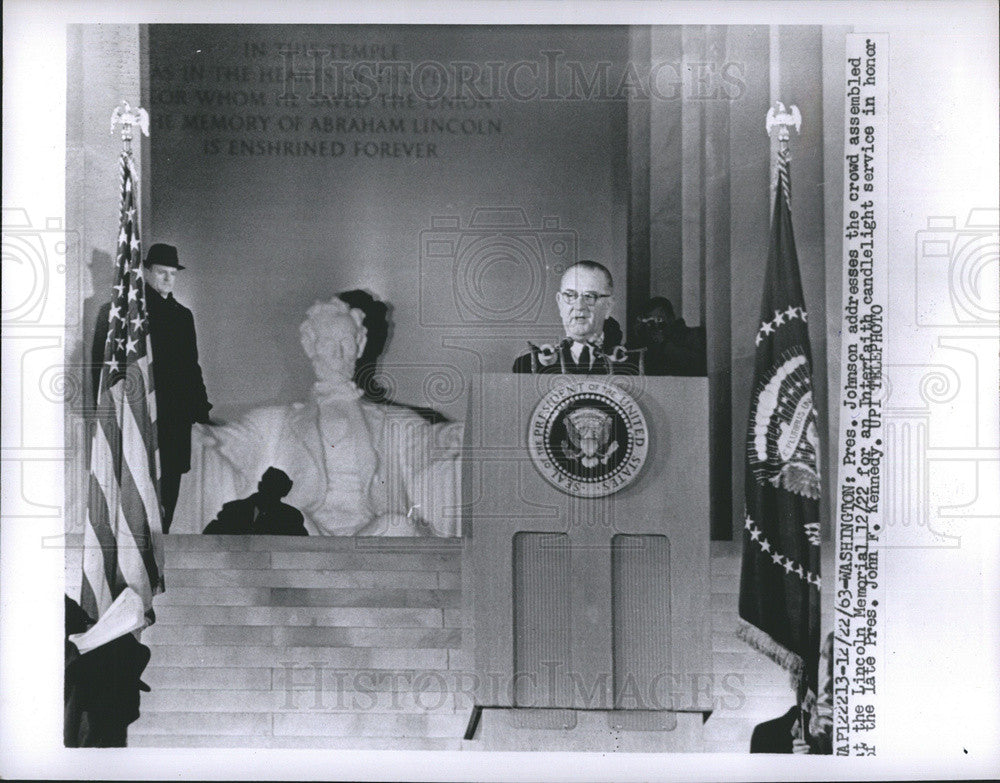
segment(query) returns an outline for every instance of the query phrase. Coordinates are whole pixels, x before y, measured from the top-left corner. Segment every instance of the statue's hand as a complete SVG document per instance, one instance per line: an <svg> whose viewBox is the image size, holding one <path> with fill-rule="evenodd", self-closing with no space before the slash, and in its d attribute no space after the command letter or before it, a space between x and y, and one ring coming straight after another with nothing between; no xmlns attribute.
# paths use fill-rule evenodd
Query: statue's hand
<svg viewBox="0 0 1000 783"><path fill-rule="evenodd" d="M192 446L199 446L209 448L213 448L219 445L219 441L209 424L197 423L192 425Z"/></svg>
<svg viewBox="0 0 1000 783"><path fill-rule="evenodd" d="M461 455L464 431L464 424L460 422L451 422L438 425L438 431L435 440L435 458L442 460L455 460Z"/></svg>
<svg viewBox="0 0 1000 783"><path fill-rule="evenodd" d="M366 526L354 534L358 536L407 537L420 536L414 518L398 513L387 513L379 516Z"/></svg>

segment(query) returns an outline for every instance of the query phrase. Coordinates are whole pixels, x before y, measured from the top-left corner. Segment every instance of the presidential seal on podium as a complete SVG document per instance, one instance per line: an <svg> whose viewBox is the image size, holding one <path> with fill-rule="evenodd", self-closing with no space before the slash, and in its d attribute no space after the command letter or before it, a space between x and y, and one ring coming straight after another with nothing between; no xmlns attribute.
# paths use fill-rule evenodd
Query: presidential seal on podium
<svg viewBox="0 0 1000 783"><path fill-rule="evenodd" d="M588 378L559 385L543 396L529 418L528 447L533 463L546 480L564 492L579 497L603 497L617 492L636 479L648 452L648 428L645 417L638 403L624 388L610 381Z"/></svg>

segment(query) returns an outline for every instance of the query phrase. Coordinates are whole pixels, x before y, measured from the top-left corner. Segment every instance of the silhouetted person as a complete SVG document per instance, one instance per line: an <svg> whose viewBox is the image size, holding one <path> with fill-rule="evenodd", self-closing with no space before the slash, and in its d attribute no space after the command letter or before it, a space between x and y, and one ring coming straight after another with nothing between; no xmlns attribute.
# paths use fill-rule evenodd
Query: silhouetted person
<svg viewBox="0 0 1000 783"><path fill-rule="evenodd" d="M264 473L258 484L258 491L249 497L225 503L215 519L207 525L203 532L207 534L251 535L308 535L302 513L297 509L280 501L291 491L293 483L285 472L270 466Z"/></svg>
<svg viewBox="0 0 1000 783"><path fill-rule="evenodd" d="M707 356L705 327L688 327L682 318L677 318L670 300L662 297L654 297L649 300L635 324L635 348L645 348L645 371L647 375L702 376L707 375Z"/></svg>

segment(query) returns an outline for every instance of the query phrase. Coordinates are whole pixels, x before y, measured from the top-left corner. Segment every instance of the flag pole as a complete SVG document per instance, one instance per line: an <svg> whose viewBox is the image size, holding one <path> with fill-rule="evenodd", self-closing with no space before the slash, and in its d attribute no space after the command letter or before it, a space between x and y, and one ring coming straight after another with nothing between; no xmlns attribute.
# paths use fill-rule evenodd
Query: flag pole
<svg viewBox="0 0 1000 783"><path fill-rule="evenodd" d="M787 109L781 101L777 101L768 111L765 120L765 129L772 142L772 150L775 142L777 147L777 157L772 166L772 201L775 188L782 188L789 211L791 203L790 160L789 144L790 140L789 128L794 128L797 134L801 131L801 115L796 105L792 105ZM805 742L808 735L806 725L806 712L803 706L804 694L805 673L801 672L796 683L796 698L798 709L798 738Z"/></svg>
<svg viewBox="0 0 1000 783"><path fill-rule="evenodd" d="M774 188L776 184L784 188L786 199L790 206L790 162L789 143L790 137L789 128L794 128L797 134L801 129L801 115L796 105L791 105L787 110L782 102L778 101L768 110L765 120L765 128L768 135L772 140L777 142L777 162L772 168L772 198L774 194Z"/></svg>
<svg viewBox="0 0 1000 783"><path fill-rule="evenodd" d="M122 163L130 167L137 186L141 183L141 178L134 163L132 145L133 129L138 127L140 134L149 137L149 123L148 112L143 108L138 106L133 109L127 100L123 99L111 114L111 133L115 132L116 126L121 125L120 131L122 142ZM136 226L141 230L143 225L141 220L142 214L141 205L137 199L134 205L137 217Z"/></svg>
<svg viewBox="0 0 1000 783"><path fill-rule="evenodd" d="M148 622L153 623L152 596L163 591L159 496L159 466L151 346L144 292L138 206L138 178L132 158L132 141L136 131L148 136L148 112L123 100L110 115L111 134L121 125L122 150L119 157L121 178L119 221L111 299L99 312L95 345L104 345L100 355L95 347L95 361L102 362L96 401L97 421L92 440L80 607L97 622L130 587L139 597Z"/></svg>
<svg viewBox="0 0 1000 783"><path fill-rule="evenodd" d="M116 125L121 125L121 136L123 144L123 154L132 158L132 148L133 128L137 125L142 135L149 136L149 123L147 111L140 107L132 108L127 100L123 99L119 105L115 108L111 116L111 133L114 133Z"/></svg>
<svg viewBox="0 0 1000 783"><path fill-rule="evenodd" d="M111 117L111 133L119 124L122 143L122 164L129 169L137 194L141 187L141 175L134 161L132 143L134 130L138 128L139 135L149 138L149 118L147 110L140 106L132 107L127 99L123 98L113 111ZM150 538L149 545L152 551L154 562L159 565L161 582L158 589L162 590L162 566L164 562L160 523L155 531L150 529L149 534ZM155 430L157 413L155 407L154 395L155 376L152 371L152 347L148 346L149 365L147 369L147 377L150 382L150 397L149 404L151 419L151 425ZM160 473L159 444L153 449L151 470L154 476L154 486L158 508L162 509L159 503L160 490L159 485ZM136 197L133 202L135 213L134 223L136 235L141 237L143 224L141 199ZM140 253L139 264L142 264L140 243Z"/></svg>

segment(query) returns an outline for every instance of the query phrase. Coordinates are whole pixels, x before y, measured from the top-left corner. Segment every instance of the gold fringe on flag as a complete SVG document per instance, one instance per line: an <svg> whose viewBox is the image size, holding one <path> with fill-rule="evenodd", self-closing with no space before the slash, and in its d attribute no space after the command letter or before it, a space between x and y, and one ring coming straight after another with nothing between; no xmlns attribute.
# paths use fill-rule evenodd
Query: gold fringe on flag
<svg viewBox="0 0 1000 783"><path fill-rule="evenodd" d="M739 618L736 636L793 675L796 687L800 685L804 670L804 663L801 657L778 643L769 635L757 627Z"/></svg>

